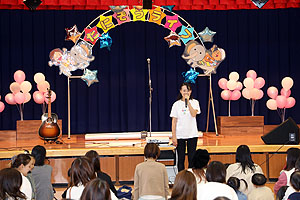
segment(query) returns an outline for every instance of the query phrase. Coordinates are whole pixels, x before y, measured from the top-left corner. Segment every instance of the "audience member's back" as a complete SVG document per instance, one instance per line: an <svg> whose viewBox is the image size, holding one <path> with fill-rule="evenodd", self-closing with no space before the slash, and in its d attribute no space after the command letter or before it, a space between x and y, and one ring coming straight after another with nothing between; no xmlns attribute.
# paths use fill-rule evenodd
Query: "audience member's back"
<svg viewBox="0 0 300 200"><path fill-rule="evenodd" d="M272 191L269 187L265 186L266 181L266 177L262 174L258 173L252 176L252 182L254 186L254 187L250 193L248 195L248 200L274 200L274 195Z"/></svg>
<svg viewBox="0 0 300 200"><path fill-rule="evenodd" d="M296 171L292 173L290 180L292 188L296 191L288 196L288 200L299 200L300 198L300 171Z"/></svg>
<svg viewBox="0 0 300 200"><path fill-rule="evenodd" d="M236 177L240 179L244 179L247 183L248 187L247 189L244 184L241 184L240 191L247 195L253 189L253 185L251 181L252 175L255 173L261 173L263 174L261 167L255 164L254 163L251 157L251 153L249 147L246 145L241 145L237 148L236 155L236 163L232 164L228 166L227 171L226 180L227 180L231 177Z"/></svg>

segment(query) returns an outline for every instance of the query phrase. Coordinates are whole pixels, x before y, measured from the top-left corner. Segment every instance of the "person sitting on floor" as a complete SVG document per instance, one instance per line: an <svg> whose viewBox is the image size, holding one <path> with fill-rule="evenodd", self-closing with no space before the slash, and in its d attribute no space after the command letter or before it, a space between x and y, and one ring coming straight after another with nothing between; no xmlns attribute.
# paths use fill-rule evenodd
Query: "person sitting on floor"
<svg viewBox="0 0 300 200"><path fill-rule="evenodd" d="M172 191L171 198L168 200L197 200L197 186L195 177L191 172L186 170L181 170L176 176Z"/></svg>
<svg viewBox="0 0 300 200"><path fill-rule="evenodd" d="M290 180L291 185L295 191L294 193L293 191L293 193L289 195L288 200L299 200L300 198L300 171L296 171L292 173Z"/></svg>
<svg viewBox="0 0 300 200"><path fill-rule="evenodd" d="M0 171L0 199L3 200L25 200L26 198L25 194L20 191L20 190L22 183L22 177L21 173L17 170L12 168L5 168Z"/></svg>
<svg viewBox="0 0 300 200"><path fill-rule="evenodd" d="M266 181L267 181L266 177L263 174L257 173L252 176L252 182L254 186L253 190L248 194L248 200L274 200L274 195L272 191L269 187L265 186Z"/></svg>
<svg viewBox="0 0 300 200"><path fill-rule="evenodd" d="M276 194L281 186L291 186L290 183L290 178L291 174L295 171L295 164L298 158L300 158L300 149L296 148L289 148L287 151L286 165L284 169L280 172L280 175L277 182L276 182L274 186L274 190L275 194Z"/></svg>
<svg viewBox="0 0 300 200"><path fill-rule="evenodd" d="M107 182L99 178L95 178L88 183L87 184L84 189L80 198L80 200L111 200L111 195L110 188Z"/></svg>
<svg viewBox="0 0 300 200"><path fill-rule="evenodd" d="M238 198L236 192L230 186L226 185L226 168L224 164L218 161L212 161L208 166L206 172L206 178L208 182L204 184L198 185L197 192L197 200L213 200L214 198L223 196L228 198L232 200L238 200Z"/></svg>
<svg viewBox="0 0 300 200"><path fill-rule="evenodd" d="M91 164L92 164L97 177L107 182L110 188L110 189L114 194L117 198L117 190L115 188L114 184L112 182L111 177L107 174L101 171L99 156L99 155L96 151L92 150L90 151L88 151L85 155L89 160L90 158Z"/></svg>
<svg viewBox="0 0 300 200"><path fill-rule="evenodd" d="M247 196L243 193L240 191L239 190L240 186L240 182L243 181L245 183L246 187L247 185L246 181L242 179L241 181L239 178L234 177L230 177L227 181L227 185L228 185L234 189L237 195L239 200L247 200Z"/></svg>
<svg viewBox="0 0 300 200"><path fill-rule="evenodd" d="M193 167L192 169L188 169L188 171L190 171L194 174L196 179L197 185L200 184L204 184L208 181L206 181L206 176L205 176L207 165L210 159L210 157L208 151L204 149L197 149L193 157L192 162Z"/></svg>
<svg viewBox="0 0 300 200"><path fill-rule="evenodd" d="M282 186L278 191L276 195L276 200L283 200L284 197L288 187L290 186Z"/></svg>
<svg viewBox="0 0 300 200"><path fill-rule="evenodd" d="M260 173L263 174L263 172L260 166L254 163L252 159L250 150L248 146L246 145L241 145L237 148L236 153L236 163L232 164L228 166L227 171L226 180L227 180L231 177L236 177L240 179L244 179L247 183L248 187L247 188L245 184L241 183L240 189L238 189L246 195L248 195L254 187L251 180L252 176L256 173Z"/></svg>
<svg viewBox="0 0 300 200"><path fill-rule="evenodd" d="M168 176L165 165L156 161L160 154L160 150L157 144L149 143L145 146L144 150L145 162L140 163L136 166L134 176L134 200L138 200L141 197L145 195L155 195L160 196L166 198L169 194Z"/></svg>

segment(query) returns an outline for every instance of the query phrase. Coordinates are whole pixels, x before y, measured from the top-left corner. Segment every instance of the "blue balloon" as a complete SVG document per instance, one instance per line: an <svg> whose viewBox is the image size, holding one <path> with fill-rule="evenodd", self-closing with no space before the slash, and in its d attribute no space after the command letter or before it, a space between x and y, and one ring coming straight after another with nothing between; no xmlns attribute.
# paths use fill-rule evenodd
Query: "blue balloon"
<svg viewBox="0 0 300 200"><path fill-rule="evenodd" d="M183 72L182 74L184 78L184 82L191 83L195 84L195 80L196 80L199 74L200 73L196 72L193 68L190 68L190 70L186 72Z"/></svg>

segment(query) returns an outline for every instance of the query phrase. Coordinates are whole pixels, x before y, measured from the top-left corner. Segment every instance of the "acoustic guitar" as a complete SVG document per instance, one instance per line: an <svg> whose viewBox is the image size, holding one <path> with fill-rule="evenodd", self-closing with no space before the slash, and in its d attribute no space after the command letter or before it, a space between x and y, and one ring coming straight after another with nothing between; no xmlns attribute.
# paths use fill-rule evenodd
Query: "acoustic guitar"
<svg viewBox="0 0 300 200"><path fill-rule="evenodd" d="M51 140L56 141L60 134L60 129L57 123L58 119L58 117L55 113L51 113L51 91L52 90L48 89L48 97L45 98L48 98L48 113L43 114L41 118L42 118L42 123L39 129L39 135L42 139L47 140Z"/></svg>

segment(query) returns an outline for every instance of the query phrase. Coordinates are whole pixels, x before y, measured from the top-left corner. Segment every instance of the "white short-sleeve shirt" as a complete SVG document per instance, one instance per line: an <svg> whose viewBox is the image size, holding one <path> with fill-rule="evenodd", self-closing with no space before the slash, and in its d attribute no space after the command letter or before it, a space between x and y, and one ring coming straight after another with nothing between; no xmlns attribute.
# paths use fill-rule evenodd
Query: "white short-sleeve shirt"
<svg viewBox="0 0 300 200"><path fill-rule="evenodd" d="M185 105L185 101L179 100L173 104L171 111L170 116L171 117L177 118L176 131L176 135L177 139L186 139L196 137L198 137L198 131L197 126L196 117L192 117L189 110L189 107ZM194 99L189 100L189 101L191 105L194 109L198 111L197 114L200 114L200 109L199 102Z"/></svg>

